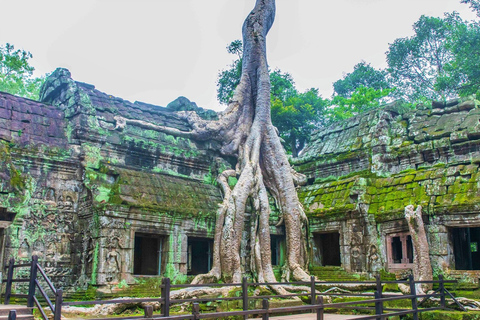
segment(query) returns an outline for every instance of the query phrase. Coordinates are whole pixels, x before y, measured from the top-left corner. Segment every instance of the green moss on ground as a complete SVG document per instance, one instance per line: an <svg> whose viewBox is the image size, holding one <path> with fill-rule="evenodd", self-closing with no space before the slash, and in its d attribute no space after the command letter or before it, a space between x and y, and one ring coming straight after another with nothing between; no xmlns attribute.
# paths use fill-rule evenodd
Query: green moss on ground
<svg viewBox="0 0 480 320"><path fill-rule="evenodd" d="M459 312L461 311L442 311L438 310L436 311L430 311L424 312L419 314L419 320L438 320L440 319L445 320L480 320L480 311Z"/></svg>

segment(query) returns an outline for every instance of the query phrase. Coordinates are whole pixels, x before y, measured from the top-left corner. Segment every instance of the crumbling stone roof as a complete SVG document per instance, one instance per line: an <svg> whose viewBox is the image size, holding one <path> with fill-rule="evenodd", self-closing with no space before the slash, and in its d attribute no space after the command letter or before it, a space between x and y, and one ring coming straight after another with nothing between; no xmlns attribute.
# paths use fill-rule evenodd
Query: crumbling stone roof
<svg viewBox="0 0 480 320"><path fill-rule="evenodd" d="M68 69L57 69L46 81L41 91L41 102L26 99L0 92L0 139L10 143L7 147L12 162L11 166L22 181L41 172L30 172L29 168L15 165L27 156L59 162L74 169L81 168L78 175L92 195L93 204L139 208L148 212L187 216L209 215L213 218L222 195L217 187L204 181L216 164L217 152L212 144L173 136L133 125L128 125L122 130L116 130L115 116L144 121L185 131L189 130L188 124L176 115L175 109L196 110L212 117L217 113L199 108L182 96L170 107L161 107L139 102L132 103L96 90L94 86L73 80ZM13 190L10 183L11 175L6 175L4 179L0 176L0 186L4 185L6 190ZM48 156L52 150L61 155L54 158ZM36 186L34 179L32 186L42 191L43 185ZM0 205L5 202L0 196Z"/></svg>
<svg viewBox="0 0 480 320"><path fill-rule="evenodd" d="M478 172L480 160L480 110L475 107L475 101L463 101L456 99L445 103L434 102L431 109L425 107L414 110L406 110L398 103L391 104L382 109L373 111L320 130L315 134L312 142L305 150L302 158L296 161L296 168L307 175L312 184L301 189L299 194L307 208L310 217L320 217L324 219L344 219L350 215L365 213L373 214L378 221L401 218L405 206L410 204L423 206L427 214L466 213L480 210L480 176Z"/></svg>

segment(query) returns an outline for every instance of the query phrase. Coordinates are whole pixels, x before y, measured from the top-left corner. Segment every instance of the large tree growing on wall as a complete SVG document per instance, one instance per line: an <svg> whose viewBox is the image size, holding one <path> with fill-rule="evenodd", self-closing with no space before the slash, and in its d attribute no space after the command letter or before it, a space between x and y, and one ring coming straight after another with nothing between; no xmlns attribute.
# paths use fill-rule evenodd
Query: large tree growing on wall
<svg viewBox="0 0 480 320"><path fill-rule="evenodd" d="M240 82L236 88L227 108L219 117L218 121L205 121L193 112L178 113L190 123L192 130L188 132L144 123L142 125L172 134L203 140L215 140L220 142L222 155L233 156L237 161L235 169L223 171L217 179L223 190L224 198L217 215L214 243L214 259L212 268L208 273L195 277L194 283L210 282L220 280L236 283L240 282L245 272L246 266L242 265L240 253L242 244L242 234L245 228L246 208L249 203L252 207L250 237L251 264L249 268L258 281L275 282L271 261L269 224L270 208L269 197L273 197L282 217L280 223L285 225L287 248L284 278L308 281L309 277L305 270L307 264L306 253L306 229L307 219L296 192L296 184L301 184L305 177L295 172L290 165L285 151L281 143L278 132L271 122L270 79L266 55L266 36L274 21L275 11L275 0L257 0L254 8L245 20L242 31L243 37L243 56ZM117 117L117 126L121 127L135 121ZM234 176L238 181L232 189L227 182L228 178Z"/></svg>

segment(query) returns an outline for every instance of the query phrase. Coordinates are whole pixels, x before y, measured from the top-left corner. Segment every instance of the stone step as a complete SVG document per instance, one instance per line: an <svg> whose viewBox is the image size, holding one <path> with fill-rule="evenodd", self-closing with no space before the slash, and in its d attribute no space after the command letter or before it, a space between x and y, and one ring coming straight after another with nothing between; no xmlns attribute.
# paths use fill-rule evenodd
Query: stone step
<svg viewBox="0 0 480 320"><path fill-rule="evenodd" d="M27 306L17 305L0 305L0 317L8 317L10 310L16 310L17 314L17 320L20 315L25 316L23 315L32 316L32 312L33 308L25 307Z"/></svg>

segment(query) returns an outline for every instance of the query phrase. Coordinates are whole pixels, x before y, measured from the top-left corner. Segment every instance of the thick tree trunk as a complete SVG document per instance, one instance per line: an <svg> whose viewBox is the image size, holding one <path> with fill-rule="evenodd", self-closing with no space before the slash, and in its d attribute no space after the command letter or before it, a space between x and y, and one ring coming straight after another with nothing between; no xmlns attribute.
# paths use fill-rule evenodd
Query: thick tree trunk
<svg viewBox="0 0 480 320"><path fill-rule="evenodd" d="M254 8L245 20L242 31L244 48L241 80L227 109L219 115L219 121L207 121L200 118L193 112L179 112L178 114L190 123L193 131L185 132L144 122L117 117L117 128L121 129L129 123L175 135L190 137L201 140L215 140L221 142L223 154L237 158L236 168L222 173L217 179L224 193L224 200L217 214L212 268L209 273L197 276L192 283L212 282L221 279L235 283L240 282L248 266L242 265L240 255L242 234L245 230L245 211L248 200L253 204L253 209L250 234L251 260L250 269L258 281L276 282L271 263L269 220L270 212L269 197L273 197L282 216L281 222L285 224L287 248L286 271L284 276L288 280L291 274L297 280L306 281L310 279L305 270L307 264L306 253L306 228L307 220L294 186L305 181L305 177L295 172L291 167L275 127L271 124L270 109L270 81L266 56L266 36L273 23L275 14L275 0L257 0ZM229 176L237 176L238 181L234 188L230 188L227 182ZM275 291L284 293L282 287L274 286Z"/></svg>
<svg viewBox="0 0 480 320"><path fill-rule="evenodd" d="M297 196L294 183L295 178L276 130L270 120L270 82L266 54L266 36L273 22L275 13L275 0L257 0L255 7L246 19L243 28L244 55L241 81L225 114L233 112L241 116L236 121L238 125L231 131L232 137L225 141L224 152L232 152L238 156L237 173L238 181L233 190L225 190L228 186L224 186L225 200L219 211L215 238L216 244L215 261L210 274L197 276L194 283L223 278L228 281L239 282L246 269L240 262L240 250L242 234L244 230L245 209L248 198L253 200L252 228L250 232L251 250L251 264L250 268L259 281L275 282L271 261L269 221L270 210L269 196L273 196L282 215L285 224L287 247L287 279L291 273L296 280L309 280L308 274L304 270L306 263L306 247L305 226L307 220Z"/></svg>

